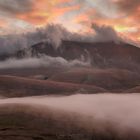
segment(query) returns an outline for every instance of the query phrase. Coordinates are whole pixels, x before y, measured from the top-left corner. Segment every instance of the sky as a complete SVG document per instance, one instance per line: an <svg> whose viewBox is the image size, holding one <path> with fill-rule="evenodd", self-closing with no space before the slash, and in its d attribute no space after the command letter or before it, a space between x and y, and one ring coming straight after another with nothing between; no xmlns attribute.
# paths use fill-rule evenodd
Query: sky
<svg viewBox="0 0 140 140"><path fill-rule="evenodd" d="M130 38L135 40L140 41L140 31L139 33L140 26L139 21L140 23L140 0L0 0L0 34L7 34L23 32L34 30L36 27L40 27L45 26L52 23L57 24L61 24L69 30L76 32L86 32L90 31L91 23L95 23L102 26L105 25L110 26L116 30L117 32Z"/></svg>

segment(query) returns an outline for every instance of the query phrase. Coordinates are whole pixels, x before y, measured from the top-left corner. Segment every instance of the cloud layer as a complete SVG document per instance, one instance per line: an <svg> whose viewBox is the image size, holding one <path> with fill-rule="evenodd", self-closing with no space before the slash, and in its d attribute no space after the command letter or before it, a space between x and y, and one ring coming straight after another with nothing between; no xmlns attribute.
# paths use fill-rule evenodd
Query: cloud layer
<svg viewBox="0 0 140 140"><path fill-rule="evenodd" d="M0 62L0 69L5 69L20 68L18 69L23 68L31 68L48 67L68 67L66 68L77 66L90 66L90 61L85 62L81 60L77 60L77 59L70 61L68 61L61 57L53 57L47 56L43 56L39 58L26 58L18 60L19 59L9 59L5 61Z"/></svg>
<svg viewBox="0 0 140 140"><path fill-rule="evenodd" d="M1 0L0 3L0 8L1 10L0 11L10 14L23 13L28 12L32 10L32 0L23 0L25 1L13 0L14 1L10 0ZM11 3L12 1L12 5Z"/></svg>
<svg viewBox="0 0 140 140"><path fill-rule="evenodd" d="M9 26L12 22L15 26L14 27L16 31L20 30L20 28L23 32L27 27L32 27L34 28L39 26L43 26L49 23L60 23L62 24L70 30L73 31L88 31L90 30L90 26L93 22L101 25L103 24L111 26L117 31L121 33L122 33L128 37L133 39L139 41L140 36L139 31L140 27L139 25L140 17L139 19L140 8L140 4L139 0L105 0L107 1L101 0L50 0L52 1L46 0L42 0L38 1L34 0L27 0L21 1L17 0L1 0L0 3L0 18L4 21L0 23L0 26L2 29L0 34L9 33L8 30L12 30L13 26ZM6 28L3 26L7 24ZM24 27L23 29L20 27Z"/></svg>

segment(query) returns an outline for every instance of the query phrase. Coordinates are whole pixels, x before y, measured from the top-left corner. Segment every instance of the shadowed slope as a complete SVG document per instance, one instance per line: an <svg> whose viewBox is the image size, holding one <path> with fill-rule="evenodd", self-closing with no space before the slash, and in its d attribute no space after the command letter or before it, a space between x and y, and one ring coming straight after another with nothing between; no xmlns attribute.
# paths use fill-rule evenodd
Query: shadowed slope
<svg viewBox="0 0 140 140"><path fill-rule="evenodd" d="M137 86L128 90L124 91L124 93L140 93L140 85L138 86Z"/></svg>
<svg viewBox="0 0 140 140"><path fill-rule="evenodd" d="M47 81L31 79L18 77L12 76L0 76L0 91L1 95L11 97L31 96L34 95L43 95L54 94L59 95L68 94L75 94L73 93L80 91L78 92L90 93L94 93L107 92L104 89L99 87L86 85L82 84L77 84L62 82L58 82L47 80Z"/></svg>
<svg viewBox="0 0 140 140"><path fill-rule="evenodd" d="M47 43L40 43L33 46L32 47L32 55L35 56L41 53L41 54L45 54L50 56L55 57L59 56L64 58L68 60L78 59L82 59L86 60L90 59L93 66L103 67L107 67L112 68L112 67L119 68L123 68L138 71L140 71L140 68L138 64L140 63L140 50L139 48L132 45L121 42L117 44L118 43L112 42L107 42L99 43L101 42L95 43L82 42L72 41L62 41L62 42L61 46L57 49L54 49L52 45Z"/></svg>
<svg viewBox="0 0 140 140"><path fill-rule="evenodd" d="M140 75L134 72L128 71L129 70L115 69L99 69L95 68L91 69L87 68L76 68L71 70L70 70L66 72L63 72L59 74L57 74L51 77L50 79L54 81L68 82L73 83L81 84L92 85L96 85L96 86L104 88L110 91L119 91L119 92L127 89L132 88L140 84Z"/></svg>
<svg viewBox="0 0 140 140"><path fill-rule="evenodd" d="M103 68L120 68L132 70L138 72L140 71L140 65L139 67L140 59L140 48L137 47L123 42L118 43L112 42L99 42L95 43L95 42L92 43L86 42L70 41L64 40L57 49L52 45L49 43L45 42L41 42L36 44L32 46L28 46L27 50L20 50L11 55L5 54L5 59L7 58L15 57L19 58L23 58L27 56L26 53L28 54L30 50L31 56L39 57L41 53L42 54L43 54L54 57L61 57L67 60L81 59L85 61L90 61L93 66L95 66ZM4 59L2 55L1 54L0 59L0 61Z"/></svg>

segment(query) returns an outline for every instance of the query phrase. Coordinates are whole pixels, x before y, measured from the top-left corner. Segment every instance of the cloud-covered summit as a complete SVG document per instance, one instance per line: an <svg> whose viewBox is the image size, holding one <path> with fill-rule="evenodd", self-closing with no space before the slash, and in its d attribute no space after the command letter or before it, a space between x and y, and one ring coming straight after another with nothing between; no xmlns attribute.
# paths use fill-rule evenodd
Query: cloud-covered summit
<svg viewBox="0 0 140 140"><path fill-rule="evenodd" d="M0 54L3 53L7 53L7 52L11 53L18 50L26 48L31 47L31 46L41 42L47 42L51 44L56 48L59 48L57 47L61 46L61 41L64 40L74 41L87 42L106 42L111 41L118 42L122 40L120 36L116 33L114 29L108 26L101 26L96 24L92 24L92 28L93 30L91 33L87 34L82 34L74 33L69 31L61 25L59 24L50 24L45 27L41 28L37 28L35 31L24 34L20 34L14 35L15 34L4 36L5 37L1 36L0 39L0 45L1 43L0 50Z"/></svg>

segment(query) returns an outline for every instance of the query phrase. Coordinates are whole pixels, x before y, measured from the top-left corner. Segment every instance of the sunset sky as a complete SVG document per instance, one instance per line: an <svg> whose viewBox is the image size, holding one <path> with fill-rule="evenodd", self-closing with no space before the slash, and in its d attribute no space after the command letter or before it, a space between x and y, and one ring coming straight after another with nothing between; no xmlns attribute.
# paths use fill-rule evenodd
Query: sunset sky
<svg viewBox="0 0 140 140"><path fill-rule="evenodd" d="M108 25L114 28L118 32L129 37L130 38L136 40L140 40L140 31L139 33L140 26L139 21L140 23L140 0L0 0L0 34L8 34L14 32L23 32L31 30L35 28L35 27L39 27L44 26L50 23L59 23L63 25L71 31L88 31L92 23L96 23L100 25Z"/></svg>

